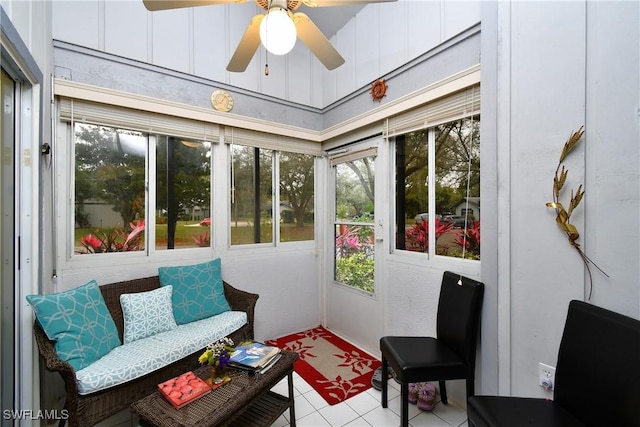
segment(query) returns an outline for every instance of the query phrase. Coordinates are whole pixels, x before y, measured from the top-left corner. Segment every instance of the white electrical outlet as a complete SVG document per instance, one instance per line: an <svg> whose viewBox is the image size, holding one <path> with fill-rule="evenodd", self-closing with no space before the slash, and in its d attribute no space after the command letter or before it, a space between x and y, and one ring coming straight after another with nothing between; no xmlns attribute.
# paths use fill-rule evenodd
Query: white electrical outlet
<svg viewBox="0 0 640 427"><path fill-rule="evenodd" d="M553 391L555 384L555 367L550 366L543 363L539 363L539 385L548 391Z"/></svg>

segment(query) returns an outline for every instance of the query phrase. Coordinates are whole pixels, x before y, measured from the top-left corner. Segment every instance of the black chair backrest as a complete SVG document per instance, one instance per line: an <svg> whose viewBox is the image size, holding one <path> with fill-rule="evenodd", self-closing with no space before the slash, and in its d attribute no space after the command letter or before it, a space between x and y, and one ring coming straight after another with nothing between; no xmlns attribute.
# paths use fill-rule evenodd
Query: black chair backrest
<svg viewBox="0 0 640 427"><path fill-rule="evenodd" d="M443 275L438 305L437 322L437 338L446 344L462 358L463 358L472 371L475 366L476 345L479 326L484 287L483 283L474 280L446 270Z"/></svg>
<svg viewBox="0 0 640 427"><path fill-rule="evenodd" d="M587 426L640 426L640 321L581 301L574 300L570 302L566 321L559 349L555 381L554 400L567 409Z"/></svg>

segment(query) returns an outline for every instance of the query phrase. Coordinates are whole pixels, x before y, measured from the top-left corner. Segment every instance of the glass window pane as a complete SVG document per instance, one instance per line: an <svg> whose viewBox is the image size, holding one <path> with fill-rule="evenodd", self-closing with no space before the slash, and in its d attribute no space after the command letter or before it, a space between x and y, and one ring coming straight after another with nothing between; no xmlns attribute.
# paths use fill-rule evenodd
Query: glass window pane
<svg viewBox="0 0 640 427"><path fill-rule="evenodd" d="M273 222L272 209L273 205L272 188L272 177L273 151L246 146L232 145L231 150L232 173L231 198L231 245L258 243L268 243L273 242Z"/></svg>
<svg viewBox="0 0 640 427"><path fill-rule="evenodd" d="M156 221L155 240L157 249L175 249L201 247L209 247L211 239L210 197L211 189L211 142L191 140L169 136L157 136L156 149Z"/></svg>
<svg viewBox="0 0 640 427"><path fill-rule="evenodd" d="M428 253L428 204L429 200L428 185L428 130L420 130L396 137L396 248L398 249Z"/></svg>
<svg viewBox="0 0 640 427"><path fill-rule="evenodd" d="M112 252L139 251L144 250L145 202L145 163L147 140L146 136L138 132L93 125L76 123L75 128L75 171L74 252L82 254Z"/></svg>
<svg viewBox="0 0 640 427"><path fill-rule="evenodd" d="M334 280L352 287L371 293L375 293L374 272L375 239L374 230L374 200L375 157L367 157L361 159L336 165L335 170L335 208L336 212L335 225L335 263Z"/></svg>
<svg viewBox="0 0 640 427"><path fill-rule="evenodd" d="M353 161L336 165L336 187L335 191L336 195L336 220L361 221L373 222L374 206L374 160L373 156Z"/></svg>
<svg viewBox="0 0 640 427"><path fill-rule="evenodd" d="M310 155L281 152L279 165L280 183L280 238L281 242L314 240L314 157Z"/></svg>
<svg viewBox="0 0 640 427"><path fill-rule="evenodd" d="M359 225L336 224L335 229L335 275L334 279L339 282L370 293L374 293L375 289L374 280L374 226L365 224Z"/></svg>
<svg viewBox="0 0 640 427"><path fill-rule="evenodd" d="M480 259L480 140L479 136L480 118L476 116L437 126L435 139L436 159L436 211L441 217L437 226L436 234L438 238L436 246L436 254L469 259Z"/></svg>

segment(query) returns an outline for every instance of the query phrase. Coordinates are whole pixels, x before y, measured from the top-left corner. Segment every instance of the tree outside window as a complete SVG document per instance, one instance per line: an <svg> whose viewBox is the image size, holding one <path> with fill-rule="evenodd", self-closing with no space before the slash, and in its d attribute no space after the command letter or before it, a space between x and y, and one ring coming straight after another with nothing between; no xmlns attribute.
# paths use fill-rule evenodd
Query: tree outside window
<svg viewBox="0 0 640 427"><path fill-rule="evenodd" d="M285 152L280 152L279 159L280 209L280 239L282 242L314 240L314 198L315 174L314 159L312 155Z"/></svg>
<svg viewBox="0 0 640 427"><path fill-rule="evenodd" d="M211 143L167 136L158 136L156 140L156 231L155 240L157 249L174 249L192 247L209 247L211 236L211 216L210 209L211 187Z"/></svg>
<svg viewBox="0 0 640 427"><path fill-rule="evenodd" d="M231 245L258 243L273 243L273 208L272 183L273 151L248 146L232 145L231 150L232 173L231 194Z"/></svg>
<svg viewBox="0 0 640 427"><path fill-rule="evenodd" d="M435 142L436 160L435 164L436 192L436 212L442 214L442 224L452 227L449 231L441 236L436 247L436 253L448 256L461 257L468 259L480 259L480 138L479 134L480 124L480 116L475 116L437 126L435 130ZM473 213L476 207L478 212Z"/></svg>
<svg viewBox="0 0 640 427"><path fill-rule="evenodd" d="M150 191L156 191L157 204L154 210L156 227L153 231L147 230L149 201L146 189L148 154L150 144L148 135L139 132L96 125L76 123L75 128L75 179L74 252L80 254L112 252L143 251L146 245L154 244L156 249L174 249L209 246L209 228L201 223L209 213L210 199L211 143L157 135L155 174L157 182L150 184Z"/></svg>
<svg viewBox="0 0 640 427"><path fill-rule="evenodd" d="M396 249L469 259L480 259L480 160L479 115L412 132L396 137ZM435 249L429 250L429 232L435 233ZM435 199L435 212L430 213L428 207L430 197ZM429 144L433 145L434 158L432 165L429 158ZM433 184L430 188L429 167L434 169ZM434 222L433 230L429 225L430 220Z"/></svg>
<svg viewBox="0 0 640 427"><path fill-rule="evenodd" d="M74 252L79 253L91 253L139 251L144 249L145 195L145 165L146 139L142 134L135 132L119 131L113 128L83 124L75 124L75 223Z"/></svg>
<svg viewBox="0 0 640 427"><path fill-rule="evenodd" d="M276 151L260 148L233 144L230 148L231 152L231 187L230 191L231 211L231 245L241 245L263 243L274 243L274 233L277 229L280 238L278 243L283 242L306 241L314 239L314 213L315 159L312 155ZM276 187L279 195L278 199L274 198ZM273 171L277 161L278 167ZM278 222L274 223L276 217Z"/></svg>

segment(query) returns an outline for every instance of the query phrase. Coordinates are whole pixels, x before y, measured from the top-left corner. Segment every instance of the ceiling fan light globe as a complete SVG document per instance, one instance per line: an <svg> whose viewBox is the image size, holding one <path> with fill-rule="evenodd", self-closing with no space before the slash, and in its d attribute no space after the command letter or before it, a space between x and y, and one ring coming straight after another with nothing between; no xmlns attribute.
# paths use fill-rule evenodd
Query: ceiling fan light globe
<svg viewBox="0 0 640 427"><path fill-rule="evenodd" d="M275 55L282 55L286 54L292 50L295 44L297 38L295 25L285 9L278 7L271 8L260 24L260 38L263 45L269 52Z"/></svg>

